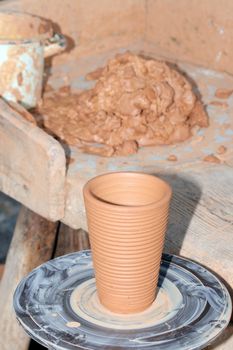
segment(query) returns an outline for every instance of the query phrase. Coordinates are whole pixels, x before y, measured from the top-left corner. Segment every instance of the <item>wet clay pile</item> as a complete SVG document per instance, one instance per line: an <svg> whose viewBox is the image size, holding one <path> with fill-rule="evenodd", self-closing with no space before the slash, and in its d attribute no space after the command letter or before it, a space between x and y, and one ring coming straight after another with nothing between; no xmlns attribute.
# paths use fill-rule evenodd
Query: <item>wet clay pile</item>
<svg viewBox="0 0 233 350"><path fill-rule="evenodd" d="M189 138L197 127L208 127L208 119L201 102L194 93L191 85L183 75L165 63L157 60L146 59L130 53L126 53L109 60L106 66L88 74L86 78L90 80L97 80L95 87L79 94L71 93L69 89L59 91L44 97L43 104L36 113L43 115L43 127L49 132L68 144L78 146L85 152L106 156L135 154L140 146L165 145L181 142Z"/></svg>

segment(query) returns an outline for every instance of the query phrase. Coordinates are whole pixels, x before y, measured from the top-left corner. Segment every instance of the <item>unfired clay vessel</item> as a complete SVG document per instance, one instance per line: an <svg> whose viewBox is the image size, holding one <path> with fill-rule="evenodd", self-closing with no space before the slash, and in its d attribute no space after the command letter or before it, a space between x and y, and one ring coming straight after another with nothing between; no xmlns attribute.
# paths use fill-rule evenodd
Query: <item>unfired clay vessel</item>
<svg viewBox="0 0 233 350"><path fill-rule="evenodd" d="M161 257L168 215L169 203L171 196L171 188L166 182L154 176L141 173L127 172L117 172L99 176L89 181L84 187L84 197L94 265L96 276L96 282L99 299L103 306L116 313L134 313L142 311L151 305L155 298Z"/></svg>

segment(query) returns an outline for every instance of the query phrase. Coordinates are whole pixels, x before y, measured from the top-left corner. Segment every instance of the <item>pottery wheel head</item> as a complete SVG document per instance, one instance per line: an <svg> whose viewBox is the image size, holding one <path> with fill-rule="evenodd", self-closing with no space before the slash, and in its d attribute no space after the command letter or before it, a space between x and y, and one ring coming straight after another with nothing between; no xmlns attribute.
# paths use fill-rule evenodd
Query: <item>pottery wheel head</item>
<svg viewBox="0 0 233 350"><path fill-rule="evenodd" d="M83 320L91 323L94 325L105 327L110 329L129 330L142 329L166 322L174 316L178 310L182 308L182 296L177 287L168 280L164 280L162 287L159 287L157 292L156 301L148 309L143 312L127 315L113 313L101 305L97 293L95 281L94 278L86 281L73 290L70 299L70 306L75 315L79 317L79 320Z"/></svg>
<svg viewBox="0 0 233 350"><path fill-rule="evenodd" d="M17 317L27 333L38 342L48 348L59 349L117 349L132 350L132 348L143 350L186 350L203 349L225 329L231 317L231 299L225 286L211 273L201 266L186 259L168 255L163 255L161 265L159 282L156 301L146 311L136 314L126 315L114 314L103 307L100 303L97 294L91 252L86 250L57 258L40 266L23 279L17 288L14 297L14 306Z"/></svg>

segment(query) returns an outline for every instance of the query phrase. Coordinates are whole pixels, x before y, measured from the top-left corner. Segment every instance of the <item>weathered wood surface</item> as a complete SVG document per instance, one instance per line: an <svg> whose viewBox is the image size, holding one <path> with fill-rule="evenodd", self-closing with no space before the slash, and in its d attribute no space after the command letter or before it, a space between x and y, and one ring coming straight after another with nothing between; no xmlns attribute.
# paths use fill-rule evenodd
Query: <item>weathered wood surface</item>
<svg viewBox="0 0 233 350"><path fill-rule="evenodd" d="M56 235L57 223L52 223L23 207L20 212L17 222L13 238L10 247L2 279L0 283L0 349L3 350L25 350L28 348L29 338L18 323L13 308L13 295L16 287L22 278L34 268L51 258Z"/></svg>
<svg viewBox="0 0 233 350"><path fill-rule="evenodd" d="M232 252L233 240L232 230L233 224L233 198L231 190L233 187L233 173L232 168L222 165L221 169L213 165L204 165L200 164L182 169L173 175L165 174L161 176L171 183L174 192L171 206L168 230L166 237L165 250L171 253L183 255L196 261L211 269L227 282L231 295L233 296L232 290L233 286L233 250ZM224 181L221 175L224 174Z"/></svg>
<svg viewBox="0 0 233 350"><path fill-rule="evenodd" d="M90 249L89 237L87 232L81 229L77 229L75 230L63 224L61 224L59 230L58 238L57 243L55 254L55 258L62 255L71 253L77 251L83 250Z"/></svg>
<svg viewBox="0 0 233 350"><path fill-rule="evenodd" d="M199 65L233 73L232 61L233 57L233 52L230 43L230 39L232 27L228 19L233 9L233 2L229 0L218 1L208 0L198 2L198 8L196 0L181 0L168 2L163 0L148 0L147 5L145 39L155 44L166 57L176 57L182 61L191 62ZM171 33L171 26L173 29Z"/></svg>
<svg viewBox="0 0 233 350"><path fill-rule="evenodd" d="M23 113L23 106L17 111L15 107L11 107L4 101L0 98L0 190L12 197L40 215L53 221L58 220L64 215L64 190L66 163L64 151L62 147L58 142L35 125L20 115ZM25 114L30 115L26 110Z"/></svg>

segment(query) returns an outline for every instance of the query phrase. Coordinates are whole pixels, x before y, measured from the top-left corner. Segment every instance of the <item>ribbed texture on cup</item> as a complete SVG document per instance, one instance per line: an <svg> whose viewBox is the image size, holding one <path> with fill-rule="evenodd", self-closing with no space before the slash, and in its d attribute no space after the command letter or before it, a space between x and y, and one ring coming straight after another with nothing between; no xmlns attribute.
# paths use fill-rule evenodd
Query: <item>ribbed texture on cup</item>
<svg viewBox="0 0 233 350"><path fill-rule="evenodd" d="M84 189L84 196L94 265L96 277L97 289L100 301L105 307L114 312L121 313L133 313L142 311L151 305L155 298L156 289L167 221L171 189L165 182L153 176L139 173L112 173L97 177L88 182Z"/></svg>

